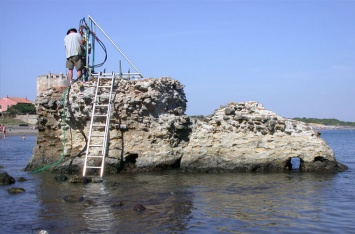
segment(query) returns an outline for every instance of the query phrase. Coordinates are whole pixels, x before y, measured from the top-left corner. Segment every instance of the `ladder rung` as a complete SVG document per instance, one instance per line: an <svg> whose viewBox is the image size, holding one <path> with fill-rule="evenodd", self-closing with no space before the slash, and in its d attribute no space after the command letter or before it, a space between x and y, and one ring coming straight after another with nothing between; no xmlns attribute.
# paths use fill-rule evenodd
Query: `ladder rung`
<svg viewBox="0 0 355 234"><path fill-rule="evenodd" d="M104 97L105 98L109 98L111 96L109 95L97 95L96 98L100 98Z"/></svg>
<svg viewBox="0 0 355 234"><path fill-rule="evenodd" d="M103 145L88 145L88 147L103 147Z"/></svg>
<svg viewBox="0 0 355 234"><path fill-rule="evenodd" d="M90 136L92 137L104 137L106 135L97 135L93 134L93 135Z"/></svg>
<svg viewBox="0 0 355 234"><path fill-rule="evenodd" d="M106 127L106 125L104 124L92 124L92 127Z"/></svg>
<svg viewBox="0 0 355 234"><path fill-rule="evenodd" d="M110 126L110 122L111 108L114 102L111 100L113 96L112 97L113 88L115 85L115 73L100 73L96 74L97 80L94 85L96 88L93 107L92 111L90 127L90 134L89 141L87 145L87 149L84 167L83 175L85 176L86 170L90 168L97 169L101 169L100 176L103 174L104 164L100 166L93 166L87 165L90 158L98 158L102 160L102 164L104 162L107 143L107 136L101 133L96 131L100 130L104 130L107 135L107 131ZM102 155L95 155L95 150L100 150L99 154L102 153ZM105 88L109 88L109 94L103 92ZM98 142L91 141L91 137L94 137ZM104 141L102 144L101 137ZM90 150L93 155L90 155ZM106 118L100 120L100 118ZM89 144L92 142L93 144ZM105 120L107 121L101 121Z"/></svg>

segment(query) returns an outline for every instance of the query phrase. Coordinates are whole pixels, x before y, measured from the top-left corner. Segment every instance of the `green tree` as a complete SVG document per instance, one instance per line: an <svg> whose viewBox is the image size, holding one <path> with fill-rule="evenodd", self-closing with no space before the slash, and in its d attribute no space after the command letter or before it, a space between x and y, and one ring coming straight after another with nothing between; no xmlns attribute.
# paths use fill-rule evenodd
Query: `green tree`
<svg viewBox="0 0 355 234"><path fill-rule="evenodd" d="M335 119L327 119L309 118L304 118L306 117L301 118L297 117L298 118L293 118L293 119L307 123L311 123L322 124L329 126L355 126L355 122L348 122L342 121Z"/></svg>
<svg viewBox="0 0 355 234"><path fill-rule="evenodd" d="M32 104L22 103L18 103L18 104L10 106L6 111L6 113L11 114L9 115L14 115L19 114L17 115L32 114L36 114L36 110L34 105Z"/></svg>

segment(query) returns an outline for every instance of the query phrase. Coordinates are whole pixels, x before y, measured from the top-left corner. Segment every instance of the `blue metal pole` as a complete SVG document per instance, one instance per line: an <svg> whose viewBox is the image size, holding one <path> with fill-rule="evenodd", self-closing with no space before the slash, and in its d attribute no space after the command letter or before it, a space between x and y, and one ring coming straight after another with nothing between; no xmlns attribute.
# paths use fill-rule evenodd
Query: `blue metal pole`
<svg viewBox="0 0 355 234"><path fill-rule="evenodd" d="M91 45L92 47L92 65L94 65L95 59L94 60L95 56L95 39L94 34L95 36L95 31L92 20L91 21L89 17L90 23L90 31L93 33ZM93 66L91 71L94 72L94 69Z"/></svg>

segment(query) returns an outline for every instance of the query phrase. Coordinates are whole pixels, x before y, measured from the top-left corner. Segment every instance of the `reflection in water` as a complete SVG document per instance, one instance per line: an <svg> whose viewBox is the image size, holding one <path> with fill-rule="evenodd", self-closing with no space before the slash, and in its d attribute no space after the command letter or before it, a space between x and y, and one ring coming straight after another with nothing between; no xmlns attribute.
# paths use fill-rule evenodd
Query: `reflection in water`
<svg viewBox="0 0 355 234"><path fill-rule="evenodd" d="M132 175L108 176L103 183L75 184L70 184L67 182L56 182L53 175L48 174L43 177L41 188L42 193L38 197L41 202L41 228L53 232L68 232L75 233L79 232L92 233L112 233L113 230L120 230L120 232L141 232L182 231L186 230L190 219L193 195L180 180L178 173L170 173L161 175L160 173L148 173L140 175ZM84 197L84 201L80 203L69 203L64 201L63 197L73 194ZM147 208L143 211L134 211L133 207L138 204L141 204Z"/></svg>
<svg viewBox="0 0 355 234"><path fill-rule="evenodd" d="M151 173L131 175L108 176L103 183L75 184L57 183L57 191L46 189L47 193L42 199L42 203L49 214L58 214L50 223L57 225L66 224L59 229L69 231L110 233L113 229L122 232L182 232L187 230L204 231L235 231L242 230L250 232L261 230L266 231L276 230L285 231L289 228L304 230L311 228L317 229L318 222L322 222L323 218L320 214L327 202L326 188L331 186L333 175L303 174L296 172L285 174L187 174L175 172L168 172L164 173ZM84 195L84 201L80 203L64 203L61 198L68 194ZM143 204L147 209L141 212L134 211L133 207L137 204ZM122 204L122 206L113 206L113 204ZM52 197L52 203L47 201ZM54 226L48 226L53 230ZM300 227L299 222L304 224ZM48 187L48 183L44 187Z"/></svg>
<svg viewBox="0 0 355 234"><path fill-rule="evenodd" d="M113 225L115 222L119 222L119 220L115 220L113 213L109 204L103 202L106 197L108 197L109 193L105 187L105 184L101 183L92 183L85 186L84 200L84 204L87 206L84 208L83 217L85 220L88 232L95 231L106 232L110 232L110 230L113 230Z"/></svg>
<svg viewBox="0 0 355 234"><path fill-rule="evenodd" d="M32 217L31 228L23 226L23 230L37 230L44 229L52 233L115 233L128 232L132 233L191 232L262 232L266 233L295 231L300 232L312 230L316 232L326 230L334 224L333 216L341 212L330 198L334 195L332 189L339 174L317 174L307 173L303 174L297 171L292 171L288 173L252 174L194 174L172 171L151 173L110 175L105 177L103 183L73 184L55 181L53 174L36 174L34 179L38 185L37 196L38 202L32 204L33 210L37 210L37 219ZM84 196L83 202L70 203L63 200L66 195ZM143 211L137 212L132 209L136 204L141 204L147 208ZM342 218L342 222L351 222L351 215L346 219Z"/></svg>
<svg viewBox="0 0 355 234"><path fill-rule="evenodd" d="M21 176L26 177L29 181L21 183L16 182L13 186L26 188L26 193L9 196L6 190L9 186L0 186L1 233L38 233L42 228L50 233L180 233L217 233L221 232L244 233L312 233L326 232L336 233L340 230L345 233L355 233L355 228L353 224L355 204L354 166L344 173L330 174L304 173L294 170L284 173L274 173L204 174L182 173L177 171L131 174L105 175L103 183L75 184L54 181L55 174L37 173L29 173L21 171L29 159L21 156L30 149L24 148L22 153L13 145L28 144L31 140L30 136L24 142L20 139L10 138L0 143L0 148L6 155L0 155L4 169L17 179ZM344 162L348 165L353 166L355 148L353 143L355 138L355 133L353 138L342 138L333 148L342 150ZM83 196L84 200L80 202L70 203L63 200L65 196L74 194L78 197ZM139 212L132 210L137 203L145 206L146 210ZM348 146L344 150L344 143L348 139L352 139Z"/></svg>

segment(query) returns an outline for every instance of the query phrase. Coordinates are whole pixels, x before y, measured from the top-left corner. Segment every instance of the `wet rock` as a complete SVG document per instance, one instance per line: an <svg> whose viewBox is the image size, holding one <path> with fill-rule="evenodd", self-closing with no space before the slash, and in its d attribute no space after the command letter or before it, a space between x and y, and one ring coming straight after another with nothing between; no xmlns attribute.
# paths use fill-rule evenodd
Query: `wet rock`
<svg viewBox="0 0 355 234"><path fill-rule="evenodd" d="M64 201L73 203L77 202L81 202L85 199L84 198L83 196L75 195L67 195L63 198L64 200Z"/></svg>
<svg viewBox="0 0 355 234"><path fill-rule="evenodd" d="M3 185L9 185L15 183L15 179L6 172L0 172L0 184Z"/></svg>
<svg viewBox="0 0 355 234"><path fill-rule="evenodd" d="M37 229L39 230L32 230L32 232L30 233L37 234L49 234L49 232L45 230L41 229Z"/></svg>
<svg viewBox="0 0 355 234"><path fill-rule="evenodd" d="M141 204L138 204L134 206L133 209L135 211L143 211L147 209Z"/></svg>
<svg viewBox="0 0 355 234"><path fill-rule="evenodd" d="M123 201L119 201L114 203L110 206L113 207L120 207L124 205L124 202Z"/></svg>
<svg viewBox="0 0 355 234"><path fill-rule="evenodd" d="M20 182L26 182L27 180L27 179L23 177L19 177L18 180Z"/></svg>
<svg viewBox="0 0 355 234"><path fill-rule="evenodd" d="M92 200L86 200L86 198L83 202L84 205L89 206L96 205L96 202Z"/></svg>
<svg viewBox="0 0 355 234"><path fill-rule="evenodd" d="M316 157L313 162L310 162L302 163L301 166L300 165L302 171L317 172L335 172L344 171L348 169L349 168L345 165L335 161L331 161L325 158L321 157Z"/></svg>
<svg viewBox="0 0 355 234"><path fill-rule="evenodd" d="M93 183L102 183L103 181L104 180L100 177L90 177L89 180Z"/></svg>
<svg viewBox="0 0 355 234"><path fill-rule="evenodd" d="M49 234L48 231L44 230L41 230L37 233L40 234Z"/></svg>
<svg viewBox="0 0 355 234"><path fill-rule="evenodd" d="M67 182L72 183L88 183L92 181L92 179L87 177L79 176L75 175L67 180L69 181Z"/></svg>
<svg viewBox="0 0 355 234"><path fill-rule="evenodd" d="M55 178L56 181L64 181L68 180L68 177L62 174L58 175L56 175Z"/></svg>
<svg viewBox="0 0 355 234"><path fill-rule="evenodd" d="M115 181L107 181L109 182L105 182L105 185L108 187L115 187L120 185L120 183Z"/></svg>
<svg viewBox="0 0 355 234"><path fill-rule="evenodd" d="M15 187L11 187L13 188L9 188L8 191L7 189L8 193L12 194L16 194L25 192L25 189L23 188Z"/></svg>

